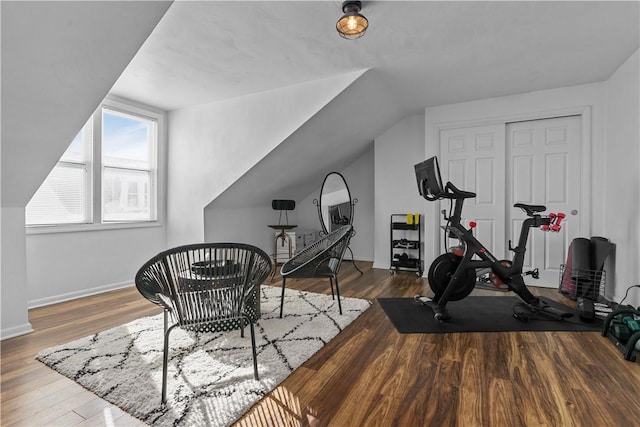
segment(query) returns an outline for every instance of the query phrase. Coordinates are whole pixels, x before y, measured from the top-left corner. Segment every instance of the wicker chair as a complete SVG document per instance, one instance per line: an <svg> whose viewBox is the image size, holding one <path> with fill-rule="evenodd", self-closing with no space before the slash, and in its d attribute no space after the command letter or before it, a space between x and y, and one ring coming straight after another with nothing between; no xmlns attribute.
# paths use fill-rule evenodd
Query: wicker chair
<svg viewBox="0 0 640 427"><path fill-rule="evenodd" d="M342 314L338 281L338 273L346 250L353 232L353 227L350 225L346 225L330 233L303 250L297 254L284 264L281 269L282 283L282 289L280 313L280 319L283 315L284 295L287 278L329 278L331 286L332 297L335 299L334 290L334 280L335 282L335 293L337 294L339 313Z"/></svg>
<svg viewBox="0 0 640 427"><path fill-rule="evenodd" d="M164 309L164 347L163 362L162 403L166 403L167 383L167 371L169 348L169 334L175 326L195 332L214 332L240 329L243 338L245 325L250 326L254 368L254 378L258 379L257 361L255 341L254 322L260 317L260 286L271 272L272 264L269 256L259 248L250 245L230 243L204 243L173 248L155 256L141 267L135 278L136 287L143 296Z"/></svg>

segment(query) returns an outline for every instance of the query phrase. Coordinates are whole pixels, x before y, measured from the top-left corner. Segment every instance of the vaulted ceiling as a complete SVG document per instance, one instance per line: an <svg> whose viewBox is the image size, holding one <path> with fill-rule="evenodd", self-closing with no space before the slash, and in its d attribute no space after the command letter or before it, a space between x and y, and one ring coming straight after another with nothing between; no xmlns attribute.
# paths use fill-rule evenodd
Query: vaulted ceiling
<svg viewBox="0 0 640 427"><path fill-rule="evenodd" d="M636 2L460 1L364 1L362 11L371 24L365 36L356 40L340 39L334 26L341 13L340 1L175 1L111 90L115 94L169 110L221 101L368 69L361 79L330 104L214 200L218 205L260 204L276 193L302 198L330 170L336 170L354 160L374 138L403 117L428 107L606 80L640 45L640 3ZM287 167L287 175L274 177L272 171ZM299 170L290 167L293 158Z"/></svg>
<svg viewBox="0 0 640 427"><path fill-rule="evenodd" d="M364 38L352 41L342 39L336 33L335 24L341 13L340 1L175 1L112 89L113 93L169 110L231 98L362 69L376 69L381 84L393 90L408 110L456 102L605 80L627 58L638 48L640 38L639 3L626 1L556 2L364 1L362 13L369 19L370 27Z"/></svg>

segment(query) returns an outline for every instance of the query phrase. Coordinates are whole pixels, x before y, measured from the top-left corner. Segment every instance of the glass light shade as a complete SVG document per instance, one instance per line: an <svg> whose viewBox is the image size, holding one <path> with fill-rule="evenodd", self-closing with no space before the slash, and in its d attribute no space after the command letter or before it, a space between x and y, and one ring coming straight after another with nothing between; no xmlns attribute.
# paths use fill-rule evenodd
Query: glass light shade
<svg viewBox="0 0 640 427"><path fill-rule="evenodd" d="M356 12L349 12L342 16L336 25L336 28L341 37L348 39L356 39L362 37L365 33L368 27L368 20L362 15Z"/></svg>

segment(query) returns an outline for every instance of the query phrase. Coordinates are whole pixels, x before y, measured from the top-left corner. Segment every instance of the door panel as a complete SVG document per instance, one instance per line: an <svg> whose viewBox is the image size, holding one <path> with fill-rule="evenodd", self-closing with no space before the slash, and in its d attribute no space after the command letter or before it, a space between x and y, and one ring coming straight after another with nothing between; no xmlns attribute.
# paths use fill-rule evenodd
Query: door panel
<svg viewBox="0 0 640 427"><path fill-rule="evenodd" d="M569 242L578 235L581 226L579 211L581 192L581 116L564 117L507 124L507 177L506 181L507 199L507 233L515 243L520 233L520 223L526 216L521 210L512 208L514 203L544 204L547 208L547 212L562 212L567 214L560 233L543 232L532 228L530 232L524 269L528 269L536 267L540 268L540 280L532 282L528 280L533 285L554 287L558 285L560 264L564 263ZM571 210L576 210L577 216L570 215Z"/></svg>
<svg viewBox="0 0 640 427"><path fill-rule="evenodd" d="M462 219L465 224L474 220L477 224L475 235L496 257L503 258L505 254L505 212L504 208L505 202L504 182L505 170L505 125L493 125L442 130L440 134L440 164L444 182L449 181L462 190L476 192L475 198L465 200Z"/></svg>

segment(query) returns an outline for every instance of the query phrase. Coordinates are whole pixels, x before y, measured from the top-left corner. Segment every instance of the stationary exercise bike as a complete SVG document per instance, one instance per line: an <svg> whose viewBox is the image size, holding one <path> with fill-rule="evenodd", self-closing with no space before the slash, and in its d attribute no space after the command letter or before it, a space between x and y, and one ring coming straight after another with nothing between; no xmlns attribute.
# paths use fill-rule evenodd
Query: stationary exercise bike
<svg viewBox="0 0 640 427"><path fill-rule="evenodd" d="M453 204L453 213L446 214L443 210L444 219L449 223L444 228L449 237L459 239L460 245L437 257L431 265L428 274L429 285L435 294L433 298L416 295L415 300L433 310L435 319L445 321L451 319L445 305L450 301L461 300L469 295L476 285L476 273L489 271L490 280L497 288L514 291L523 302L526 308L534 314L557 320L562 320L573 315L557 309L531 294L524 283L523 274L538 278L538 269L523 273L523 262L530 228L539 228L544 231L559 232L565 214L559 213L546 216L541 215L547 208L542 205L532 205L517 203L513 206L521 209L529 216L523 222L517 247L512 247L509 241L509 249L514 252L513 260L499 260L473 236L473 229L476 224L472 222L467 230L461 223L461 215L465 199L477 197L475 193L461 190L448 181L444 189L436 156L415 165L415 171L420 194L429 202L448 198ZM480 259L472 259L476 254Z"/></svg>

